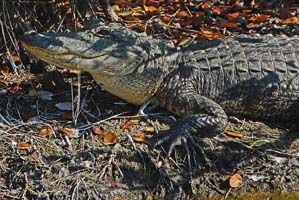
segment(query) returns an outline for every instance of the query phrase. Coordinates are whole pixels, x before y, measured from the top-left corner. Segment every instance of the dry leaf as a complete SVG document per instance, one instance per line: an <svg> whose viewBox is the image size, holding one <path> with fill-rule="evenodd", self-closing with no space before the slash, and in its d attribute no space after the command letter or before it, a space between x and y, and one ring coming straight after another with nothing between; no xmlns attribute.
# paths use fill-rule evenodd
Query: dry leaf
<svg viewBox="0 0 299 200"><path fill-rule="evenodd" d="M230 20L234 20L238 18L240 15L241 14L236 12L234 13L228 13L227 15Z"/></svg>
<svg viewBox="0 0 299 200"><path fill-rule="evenodd" d="M61 127L63 128L59 128L59 132L60 131L65 134L71 138L72 137L74 137L74 131L72 129L68 128L67 128Z"/></svg>
<svg viewBox="0 0 299 200"><path fill-rule="evenodd" d="M154 12L159 12L160 10L160 8L158 7L153 6L149 5L151 6L143 5L144 10L147 12L153 13Z"/></svg>
<svg viewBox="0 0 299 200"><path fill-rule="evenodd" d="M7 75L9 72L9 67L7 66L3 66L5 67L2 67L0 71L3 75Z"/></svg>
<svg viewBox="0 0 299 200"><path fill-rule="evenodd" d="M179 13L178 11L177 17L182 19L183 18L188 18L189 17L189 13L186 11L180 11Z"/></svg>
<svg viewBox="0 0 299 200"><path fill-rule="evenodd" d="M143 134L139 134L133 137L133 139L137 142L144 142L150 139L145 135Z"/></svg>
<svg viewBox="0 0 299 200"><path fill-rule="evenodd" d="M155 132L155 128L151 126L150 127L146 127L144 130L144 131L151 132Z"/></svg>
<svg viewBox="0 0 299 200"><path fill-rule="evenodd" d="M13 93L15 93L23 89L21 86L15 85L16 86L12 86L10 89L10 92Z"/></svg>
<svg viewBox="0 0 299 200"><path fill-rule="evenodd" d="M120 128L124 130L124 129L128 129L131 125L137 125L139 122L141 118L133 118L135 119L131 119L127 121L122 124L121 124Z"/></svg>
<svg viewBox="0 0 299 200"><path fill-rule="evenodd" d="M251 23L250 23L245 26L249 29L254 28L261 26L259 24Z"/></svg>
<svg viewBox="0 0 299 200"><path fill-rule="evenodd" d="M118 142L118 138L116 134L112 132L108 132L108 133L104 135L103 142L106 146L107 145L116 144Z"/></svg>
<svg viewBox="0 0 299 200"><path fill-rule="evenodd" d="M229 131L225 130L227 131L224 131L224 133L230 136L235 137L241 138L244 136L242 134L237 132Z"/></svg>
<svg viewBox="0 0 299 200"><path fill-rule="evenodd" d="M239 187L242 183L243 179L240 173L238 172L235 173L230 177L229 182L230 187L234 188Z"/></svg>
<svg viewBox="0 0 299 200"><path fill-rule="evenodd" d="M250 21L255 22L265 22L269 20L270 19L270 15L266 15L254 14L253 16L249 18Z"/></svg>
<svg viewBox="0 0 299 200"><path fill-rule="evenodd" d="M24 150L33 148L32 147L32 145L30 143L26 142L21 142L22 143L19 143L18 147L20 148L18 149Z"/></svg>
<svg viewBox="0 0 299 200"><path fill-rule="evenodd" d="M296 16L292 16L294 17L290 17L286 19L282 20L282 24L286 24L284 25L290 24L294 24L299 22L299 18Z"/></svg>
<svg viewBox="0 0 299 200"><path fill-rule="evenodd" d="M93 129L93 133L97 135L102 135L104 133L104 129L101 127L94 127Z"/></svg>
<svg viewBox="0 0 299 200"><path fill-rule="evenodd" d="M218 15L223 13L224 11L225 13L225 9L221 7L214 7L212 10L212 11L214 14L218 14Z"/></svg>
<svg viewBox="0 0 299 200"><path fill-rule="evenodd" d="M223 22L218 22L216 25L217 27L222 28L237 28L239 24L237 23L229 22L221 21Z"/></svg>
<svg viewBox="0 0 299 200"><path fill-rule="evenodd" d="M41 130L39 134L41 137L46 137L50 135L53 135L54 134L54 130L50 128L45 128Z"/></svg>

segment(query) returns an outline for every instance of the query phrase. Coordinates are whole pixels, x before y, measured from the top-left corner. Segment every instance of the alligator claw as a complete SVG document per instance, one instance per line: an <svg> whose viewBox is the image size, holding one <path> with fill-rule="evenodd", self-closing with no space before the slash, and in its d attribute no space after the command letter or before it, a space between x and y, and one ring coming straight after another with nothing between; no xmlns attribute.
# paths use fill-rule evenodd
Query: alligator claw
<svg viewBox="0 0 299 200"><path fill-rule="evenodd" d="M176 132L172 131L167 131L164 133L160 133L154 136L148 141L146 142L150 147L154 149L158 146L163 145L167 146L167 155L170 156L176 146L183 146L187 154L187 158L189 167L191 167L191 154L193 155L193 161L196 162L195 156L195 150L194 146L197 146L191 134L187 132ZM190 151L191 148L191 152Z"/></svg>

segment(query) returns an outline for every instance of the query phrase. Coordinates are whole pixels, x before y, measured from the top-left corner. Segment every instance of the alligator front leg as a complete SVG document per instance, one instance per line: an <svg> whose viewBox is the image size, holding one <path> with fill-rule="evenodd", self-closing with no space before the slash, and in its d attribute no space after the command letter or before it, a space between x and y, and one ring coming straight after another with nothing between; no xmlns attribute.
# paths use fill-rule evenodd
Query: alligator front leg
<svg viewBox="0 0 299 200"><path fill-rule="evenodd" d="M178 121L176 125L169 130L163 133L160 133L152 137L147 143L153 148L154 148L162 144L168 145L168 156L172 153L174 147L178 145L183 145L187 151L188 155L188 160L190 156L188 148L189 147L188 142L194 147L194 142L193 137L213 137L221 132L225 129L228 119L226 114L220 105L210 99L207 98L198 94L194 94L185 92L175 98L169 97L173 100L166 99L170 98L163 95L160 98L161 104L171 112L184 117Z"/></svg>

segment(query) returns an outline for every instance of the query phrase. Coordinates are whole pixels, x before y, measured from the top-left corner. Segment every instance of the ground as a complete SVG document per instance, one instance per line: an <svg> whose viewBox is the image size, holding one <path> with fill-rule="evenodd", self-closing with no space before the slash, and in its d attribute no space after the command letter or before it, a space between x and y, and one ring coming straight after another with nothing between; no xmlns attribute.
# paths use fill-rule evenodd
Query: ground
<svg viewBox="0 0 299 200"><path fill-rule="evenodd" d="M266 124L262 122L232 117L227 127L227 131L211 139L195 138L200 147L190 145L192 161L188 163L186 149L178 147L170 157L166 156L164 148L150 149L145 143L143 138L135 135L143 135L150 138L158 130L162 131L167 129L175 123L175 118L165 111L160 109L156 110L147 117L131 119L137 113L138 107L130 105L103 91L91 81L90 77L83 75L81 86L81 103L86 104L81 108L76 126L65 111L56 108L57 103L71 102L72 97L69 81L77 77L63 72L63 79L56 73L35 78L30 77L30 82L25 82L28 77L25 72L21 77L25 77L17 91L12 90L13 86L1 94L0 137L0 193L1 199L118 199L156 199L160 198L175 199L183 198L196 199L252 199L299 199L299 147L298 132L287 129L287 125L279 122ZM45 99L41 92L45 88L51 91L49 84L59 81L65 87L52 88L53 94L52 99ZM243 178L235 188L230 187L229 181L236 172ZM29 90L28 85L34 85L38 93ZM6 83L14 82L13 77L6 77ZM203 155L199 147L202 148L208 160L203 159ZM74 92L76 97L76 81L73 81ZM45 130L55 130L48 134L43 134ZM95 135L94 127L100 128ZM70 128L71 132L67 132L65 128ZM112 138L107 137L111 132Z"/></svg>

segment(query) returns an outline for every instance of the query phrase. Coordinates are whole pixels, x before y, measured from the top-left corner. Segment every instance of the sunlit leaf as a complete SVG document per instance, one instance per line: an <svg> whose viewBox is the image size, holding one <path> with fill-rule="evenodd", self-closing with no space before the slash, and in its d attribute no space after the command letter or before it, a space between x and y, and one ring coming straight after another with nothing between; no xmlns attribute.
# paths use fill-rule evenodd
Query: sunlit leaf
<svg viewBox="0 0 299 200"><path fill-rule="evenodd" d="M97 135L102 135L104 133L104 129L101 127L94 127L93 129L93 133Z"/></svg>
<svg viewBox="0 0 299 200"><path fill-rule="evenodd" d="M41 137L46 137L54 134L54 130L50 128L45 128L41 130L39 134Z"/></svg>
<svg viewBox="0 0 299 200"><path fill-rule="evenodd" d="M235 173L230 177L229 182L230 187L235 188L239 187L241 185L243 181L243 179L240 173L238 172Z"/></svg>
<svg viewBox="0 0 299 200"><path fill-rule="evenodd" d="M114 144L118 142L118 138L116 134L112 132L108 132L108 133L104 135L103 139L103 143L106 145L109 145Z"/></svg>
<svg viewBox="0 0 299 200"><path fill-rule="evenodd" d="M59 128L59 130L60 131L68 136L72 138L73 136L74 138L74 130L73 130L69 128L66 128L63 127Z"/></svg>
<svg viewBox="0 0 299 200"><path fill-rule="evenodd" d="M230 131L225 130L224 133L230 136L235 137L242 138L243 136L241 133Z"/></svg>
<svg viewBox="0 0 299 200"><path fill-rule="evenodd" d="M26 150L27 149L31 149L32 147L32 145L28 142L22 142L18 144L19 149Z"/></svg>
<svg viewBox="0 0 299 200"><path fill-rule="evenodd" d="M133 139L138 142L144 142L148 140L149 139L146 135L142 134L139 134L135 136L134 135Z"/></svg>
<svg viewBox="0 0 299 200"><path fill-rule="evenodd" d="M255 22L264 22L269 21L270 17L270 15L256 14L253 15L253 16L249 18L250 21Z"/></svg>
<svg viewBox="0 0 299 200"><path fill-rule="evenodd" d="M283 20L282 23L283 24L287 25L288 24L292 24L299 23L299 18L296 16L292 16L294 17L290 17L288 18Z"/></svg>
<svg viewBox="0 0 299 200"><path fill-rule="evenodd" d="M236 12L234 13L228 13L227 15L230 20L232 20L237 19L240 15L241 14Z"/></svg>

